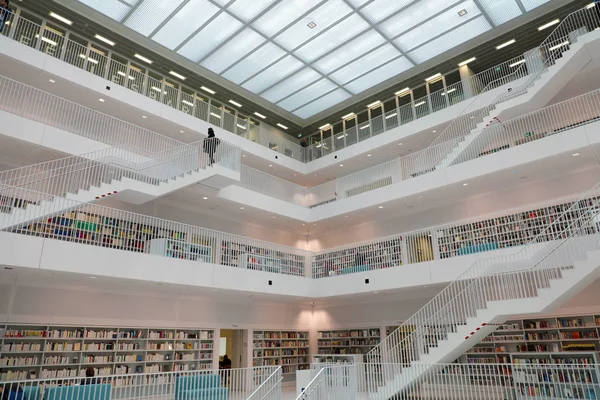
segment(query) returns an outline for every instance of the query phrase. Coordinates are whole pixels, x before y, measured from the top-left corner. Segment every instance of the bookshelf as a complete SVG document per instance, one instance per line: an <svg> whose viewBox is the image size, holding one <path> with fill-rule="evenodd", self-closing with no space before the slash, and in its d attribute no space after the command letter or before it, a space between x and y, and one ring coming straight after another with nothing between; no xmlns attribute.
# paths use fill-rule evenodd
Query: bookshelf
<svg viewBox="0 0 600 400"><path fill-rule="evenodd" d="M304 276L305 260L304 256L287 253L280 251L252 245L244 244L234 241L221 240L221 265L274 272L279 272L284 274Z"/></svg>
<svg viewBox="0 0 600 400"><path fill-rule="evenodd" d="M381 332L380 328L358 328L360 329L337 330L318 331L318 355L340 355L365 354L380 342L381 338Z"/></svg>
<svg viewBox="0 0 600 400"><path fill-rule="evenodd" d="M274 366L281 365L283 370L285 380L291 380L295 379L295 374L297 370L305 370L310 369L309 331L265 331L255 330L253 333L253 366Z"/></svg>
<svg viewBox="0 0 600 400"><path fill-rule="evenodd" d="M242 268L263 271L267 272L280 273L282 268L280 259L264 256L258 256L246 253L242 253L240 256L240 267Z"/></svg>
<svg viewBox="0 0 600 400"><path fill-rule="evenodd" d="M147 328L53 326L29 325L7 325L0 327L1 342L0 351L0 381L84 376L86 368L93 367L97 376L154 372L185 371L213 368L214 329L169 329Z"/></svg>
<svg viewBox="0 0 600 400"><path fill-rule="evenodd" d="M196 261L200 261L206 263L212 263L212 247L189 243L177 240L161 238L162 239L153 239L149 241L149 250L150 254L158 255L166 257Z"/></svg>

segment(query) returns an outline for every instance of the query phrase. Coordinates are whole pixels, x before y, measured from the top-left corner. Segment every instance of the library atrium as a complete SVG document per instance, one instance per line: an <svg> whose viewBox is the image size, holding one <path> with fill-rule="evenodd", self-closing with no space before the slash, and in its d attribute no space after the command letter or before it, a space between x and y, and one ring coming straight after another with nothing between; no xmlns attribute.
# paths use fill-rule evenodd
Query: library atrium
<svg viewBox="0 0 600 400"><path fill-rule="evenodd" d="M600 399L600 0L0 0L0 400L357 400L420 399L441 400Z"/></svg>

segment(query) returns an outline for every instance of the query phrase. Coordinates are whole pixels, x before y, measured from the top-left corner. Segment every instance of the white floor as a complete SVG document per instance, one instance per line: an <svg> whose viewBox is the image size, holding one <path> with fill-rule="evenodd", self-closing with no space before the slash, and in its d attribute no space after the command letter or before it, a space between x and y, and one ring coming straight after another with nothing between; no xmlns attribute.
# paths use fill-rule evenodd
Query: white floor
<svg viewBox="0 0 600 400"><path fill-rule="evenodd" d="M293 386L284 386L282 389L282 400L295 400L297 396L296 397L295 389L296 389L295 385Z"/></svg>

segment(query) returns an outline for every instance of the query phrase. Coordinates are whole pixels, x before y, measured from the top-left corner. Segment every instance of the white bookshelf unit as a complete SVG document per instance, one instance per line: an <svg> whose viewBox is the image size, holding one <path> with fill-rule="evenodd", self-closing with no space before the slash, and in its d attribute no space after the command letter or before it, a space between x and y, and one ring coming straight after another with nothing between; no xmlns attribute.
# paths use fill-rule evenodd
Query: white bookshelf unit
<svg viewBox="0 0 600 400"><path fill-rule="evenodd" d="M282 264L280 259L275 258L271 257L242 253L240 256L240 268L276 273L280 273L282 268Z"/></svg>
<svg viewBox="0 0 600 400"><path fill-rule="evenodd" d="M318 355L340 355L365 354L380 342L381 338L381 328L356 328L358 329L336 330L318 331Z"/></svg>
<svg viewBox="0 0 600 400"><path fill-rule="evenodd" d="M294 379L297 370L305 370L310 368L309 331L267 331L255 330L253 333L253 366L282 366L284 377L287 380Z"/></svg>
<svg viewBox="0 0 600 400"><path fill-rule="evenodd" d="M38 378L54 378L83 376L87 368L92 367L96 369L96 376L141 373L211 369L213 365L214 339L214 329L173 329L151 328L51 326L31 325L8 325L0 328L1 339L0 356L1 381L33 379Z"/></svg>
<svg viewBox="0 0 600 400"><path fill-rule="evenodd" d="M170 239L162 238L160 239L154 239L149 241L149 250L150 254L173 258L212 263L213 261L212 247Z"/></svg>

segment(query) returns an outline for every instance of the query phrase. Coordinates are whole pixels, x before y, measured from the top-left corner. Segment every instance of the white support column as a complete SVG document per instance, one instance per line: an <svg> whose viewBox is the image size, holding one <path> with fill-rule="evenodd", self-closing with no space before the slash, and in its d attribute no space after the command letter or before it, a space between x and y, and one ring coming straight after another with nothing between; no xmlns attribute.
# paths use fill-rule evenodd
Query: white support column
<svg viewBox="0 0 600 400"><path fill-rule="evenodd" d="M37 39L35 49L39 51L42 42L42 38L45 31L46 24L46 20L44 19L41 24Z"/></svg>
<svg viewBox="0 0 600 400"><path fill-rule="evenodd" d="M213 358L212 369L216 369L215 370L219 368L219 364L220 340L220 328L215 328L214 330L213 347Z"/></svg>
<svg viewBox="0 0 600 400"><path fill-rule="evenodd" d="M461 67L460 66L459 71L463 92L464 99L467 99L473 97L478 94L478 88L480 85L475 74L473 72L468 65L465 65Z"/></svg>
<svg viewBox="0 0 600 400"><path fill-rule="evenodd" d="M449 107L450 105L449 101L449 97L447 89L447 85L446 83L445 76L442 76L443 91L446 104L446 107Z"/></svg>

